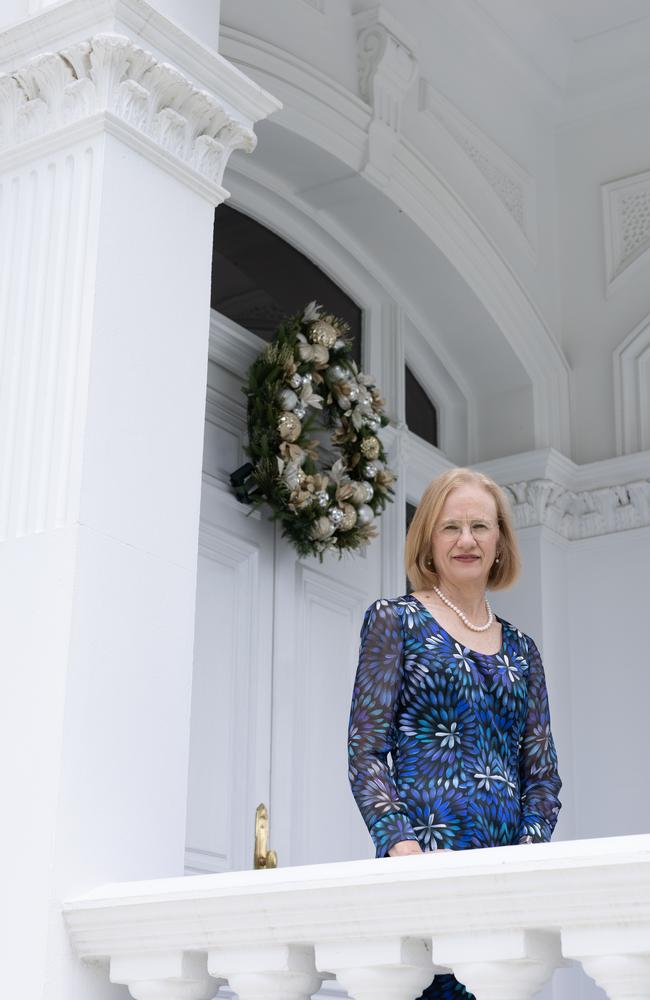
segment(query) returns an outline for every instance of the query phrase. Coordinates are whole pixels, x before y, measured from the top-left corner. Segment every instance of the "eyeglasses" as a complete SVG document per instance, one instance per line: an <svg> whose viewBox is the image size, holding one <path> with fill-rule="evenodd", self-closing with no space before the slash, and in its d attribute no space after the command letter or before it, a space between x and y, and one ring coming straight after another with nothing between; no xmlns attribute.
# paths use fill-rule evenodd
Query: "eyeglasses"
<svg viewBox="0 0 650 1000"><path fill-rule="evenodd" d="M447 522L436 528L436 533L446 538L453 539L458 538L462 535L464 527L468 527L470 532L475 540L479 541L488 537L498 526L496 523L489 521L477 520L469 523L470 524L452 521Z"/></svg>

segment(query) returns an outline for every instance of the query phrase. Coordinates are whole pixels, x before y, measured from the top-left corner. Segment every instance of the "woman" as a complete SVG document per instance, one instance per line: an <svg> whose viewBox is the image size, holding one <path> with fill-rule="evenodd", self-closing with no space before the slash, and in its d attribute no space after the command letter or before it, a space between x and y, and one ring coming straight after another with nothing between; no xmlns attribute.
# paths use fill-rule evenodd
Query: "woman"
<svg viewBox="0 0 650 1000"><path fill-rule="evenodd" d="M350 783L379 857L547 841L551 838L561 804L557 796L561 786L551 729L542 659L533 640L491 611L485 590L509 587L518 575L520 559L507 505L498 485L484 475L457 468L437 477L427 488L407 533L405 562L413 593L393 600L378 600L366 612L361 633L361 649L350 714L349 741ZM438 976L424 994L428 999L470 995L452 975Z"/></svg>

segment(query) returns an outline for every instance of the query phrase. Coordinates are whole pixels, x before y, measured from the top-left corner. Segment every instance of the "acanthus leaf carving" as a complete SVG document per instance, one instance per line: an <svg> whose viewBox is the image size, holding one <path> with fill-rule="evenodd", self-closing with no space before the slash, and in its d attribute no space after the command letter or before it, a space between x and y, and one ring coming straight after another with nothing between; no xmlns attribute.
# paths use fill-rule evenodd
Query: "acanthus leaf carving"
<svg viewBox="0 0 650 1000"><path fill-rule="evenodd" d="M590 490L572 491L550 480L541 479L509 484L503 488L510 500L516 527L521 529L536 526L545 526L568 540L573 540L641 527L650 526L650 480L639 480L623 485L617 485Z"/></svg>
<svg viewBox="0 0 650 1000"><path fill-rule="evenodd" d="M102 33L55 53L43 53L12 74L0 76L0 151L98 112L109 112L159 145L167 154L178 158L215 184L221 184L229 156L236 149L252 150L257 142L254 132L232 116L216 97L198 88L172 65L162 63L123 35Z"/></svg>

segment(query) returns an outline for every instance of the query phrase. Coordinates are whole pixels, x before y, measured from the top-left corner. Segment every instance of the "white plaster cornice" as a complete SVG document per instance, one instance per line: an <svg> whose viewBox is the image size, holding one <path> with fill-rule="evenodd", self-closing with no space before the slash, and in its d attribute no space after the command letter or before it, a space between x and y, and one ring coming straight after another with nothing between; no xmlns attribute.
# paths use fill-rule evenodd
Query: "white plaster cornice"
<svg viewBox="0 0 650 1000"><path fill-rule="evenodd" d="M253 130L232 116L217 97L194 86L191 81L171 65L163 63L122 35L102 32L59 51L41 53L11 73L0 77L0 154L18 154L22 145L56 136L90 118L103 114L124 125L128 136L142 137L142 152L150 151L155 158L179 163L209 183L205 193L218 202L227 194L221 186L224 170L234 149L254 150L256 140Z"/></svg>

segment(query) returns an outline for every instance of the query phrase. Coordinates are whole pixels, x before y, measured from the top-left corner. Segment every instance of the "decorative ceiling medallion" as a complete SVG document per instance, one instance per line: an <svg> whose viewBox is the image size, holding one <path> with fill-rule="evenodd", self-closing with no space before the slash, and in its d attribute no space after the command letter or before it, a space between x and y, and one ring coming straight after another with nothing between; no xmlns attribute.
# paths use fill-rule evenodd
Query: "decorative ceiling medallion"
<svg viewBox="0 0 650 1000"><path fill-rule="evenodd" d="M535 185L533 180L509 155L463 114L425 79L420 80L420 109L434 116L463 151L490 187L525 238L530 249L536 251L536 237Z"/></svg>
<svg viewBox="0 0 650 1000"><path fill-rule="evenodd" d="M606 274L606 294L610 295L620 287L621 279L635 273L648 263L647 252L650 248L650 170L646 172L603 184L602 189L605 242Z"/></svg>

